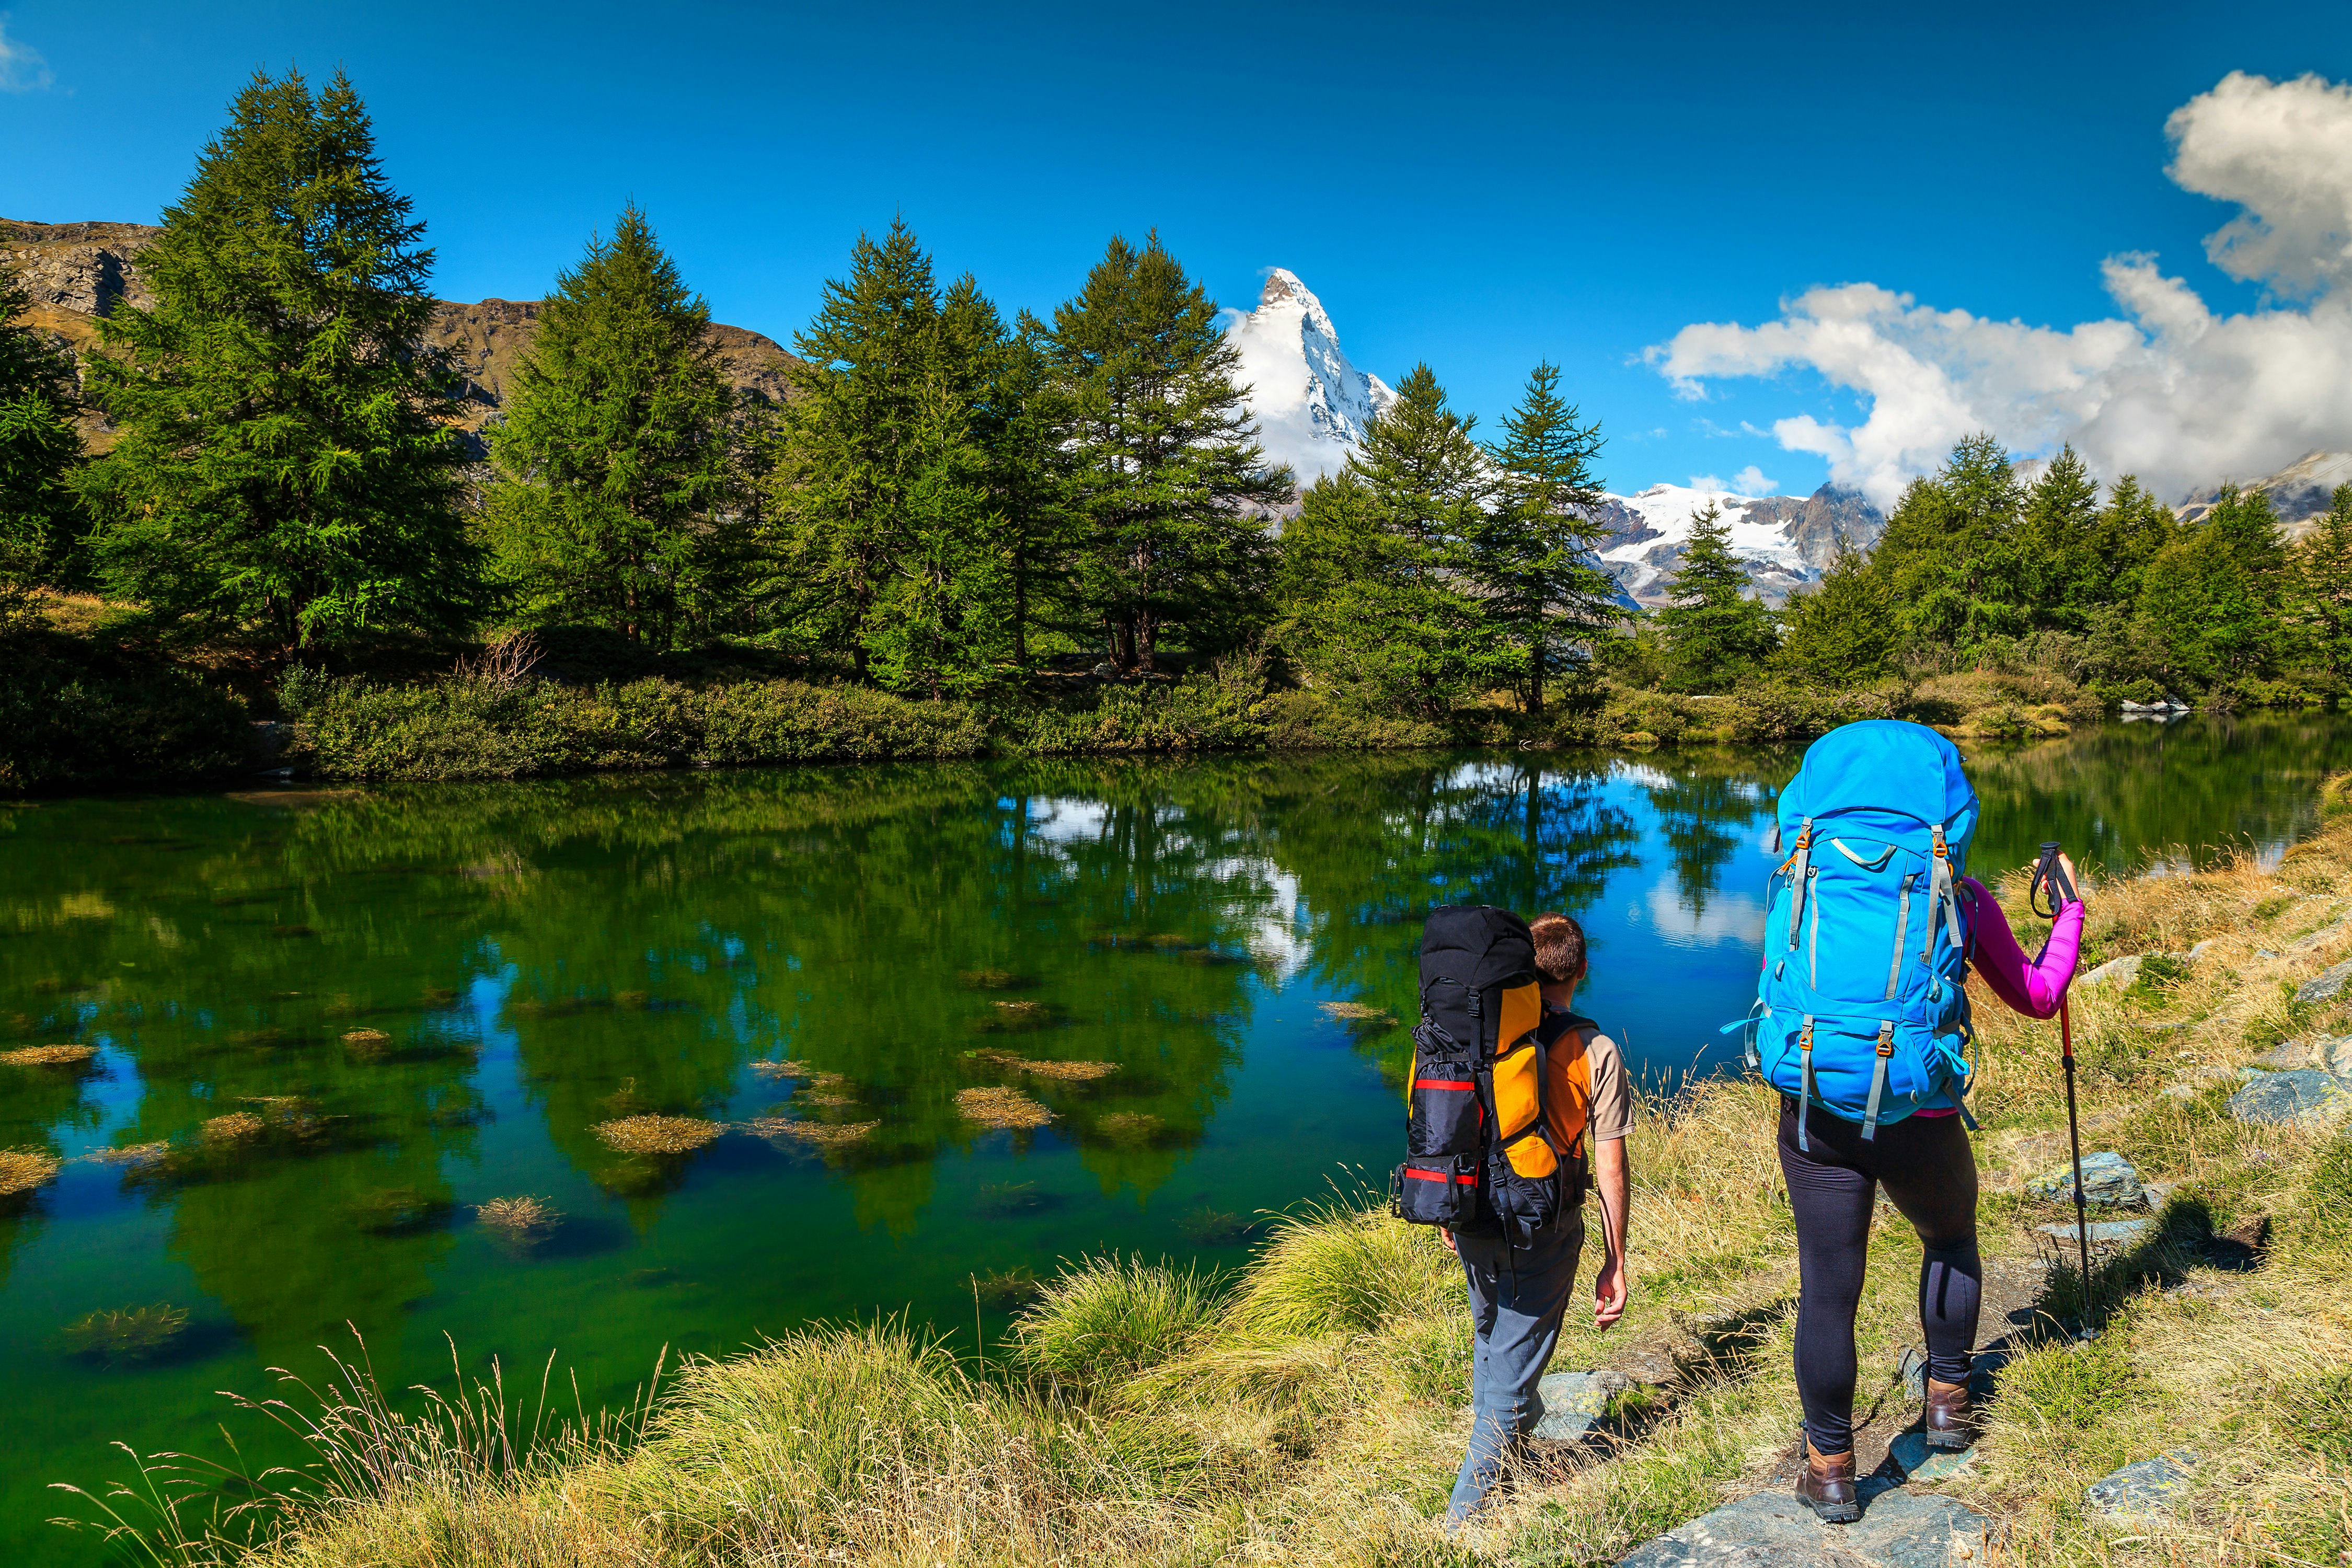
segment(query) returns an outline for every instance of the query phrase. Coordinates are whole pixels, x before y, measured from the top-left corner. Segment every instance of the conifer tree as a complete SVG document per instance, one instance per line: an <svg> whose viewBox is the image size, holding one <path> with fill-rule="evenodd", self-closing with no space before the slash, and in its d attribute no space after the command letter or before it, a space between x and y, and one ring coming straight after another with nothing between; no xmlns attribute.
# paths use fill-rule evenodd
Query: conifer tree
<svg viewBox="0 0 2352 1568"><path fill-rule="evenodd" d="M877 637L890 645L893 671L903 679L907 647L888 625L884 602L900 588L902 566L930 585L917 596L944 613L950 601L939 587L980 513L972 500L948 491L977 479L967 423L972 390L989 379L981 340L992 330L966 315L961 354L950 350L932 264L902 218L896 219L879 245L862 234L853 249L849 279L829 281L817 315L795 341L802 359L792 374L796 395L785 410L774 485L776 508L787 523L791 561L812 590L808 625L821 644L850 654L858 679L867 679ZM929 541L907 558L908 541L919 533ZM916 640L929 647L938 641L928 632Z"/></svg>
<svg viewBox="0 0 2352 1568"><path fill-rule="evenodd" d="M2268 494L2226 487L2203 519L2179 531L2146 569L2138 611L2144 626L2171 649L2181 668L2197 677L2226 684L2255 675L2281 650L2286 561Z"/></svg>
<svg viewBox="0 0 2352 1568"><path fill-rule="evenodd" d="M612 626L631 640L668 647L683 616L697 608L704 573L724 550L725 516L734 491L730 418L738 399L718 363L706 302L690 293L644 214L633 205L620 214L610 238L593 235L580 265L559 275L556 289L541 306L536 334L518 370L504 421L491 432L492 455L499 478L485 502L499 570L533 619L582 620Z"/></svg>
<svg viewBox="0 0 2352 1568"><path fill-rule="evenodd" d="M2308 634L2315 661L2337 678L2352 675L2352 483L2336 487L2329 511L2320 519L2316 530L2297 547L2293 563L2294 603Z"/></svg>
<svg viewBox="0 0 2352 1568"><path fill-rule="evenodd" d="M0 269L0 628L16 619L37 586L53 580L70 542L74 504L68 479L83 450L72 416L77 400L70 362L35 330L16 320L29 305L29 294L13 276Z"/></svg>
<svg viewBox="0 0 2352 1568"><path fill-rule="evenodd" d="M1072 456L1066 447L1050 353L1049 331L1025 310L1003 342L975 421L975 435L986 454L986 478L994 538L1002 555L1009 652L1015 665L1025 668L1032 661L1031 631L1039 625L1076 626L1079 609L1074 570L1083 542L1082 520L1073 504Z"/></svg>
<svg viewBox="0 0 2352 1568"><path fill-rule="evenodd" d="M1941 473L1915 479L1899 502L1873 552L1874 567L1884 574L1901 612L1907 641L1923 647L1969 649L1990 636L2015 636L2027 628L2031 592L2018 519L2020 494L2007 453L1990 434L1978 434L1959 441Z"/></svg>
<svg viewBox="0 0 2352 1568"><path fill-rule="evenodd" d="M1863 553L1841 547L1817 589L1791 596L1780 617L1785 635L1775 661L1811 679L1833 686L1864 685L1895 671L1901 632L1883 579L1870 569Z"/></svg>
<svg viewBox="0 0 2352 1568"><path fill-rule="evenodd" d="M1677 682L1689 689L1720 689L1769 657L1776 645L1771 612L1751 595L1749 575L1730 545L1730 524L1712 500L1693 515L1691 534L1683 550L1670 604L1656 613Z"/></svg>
<svg viewBox="0 0 2352 1568"><path fill-rule="evenodd" d="M1518 405L1504 420L1506 439L1490 451L1498 472L1494 504L1473 528L1472 555L1487 596L1483 608L1487 623L1524 653L1523 703L1531 715L1543 712L1545 679L1575 658L1574 648L1621 618L1618 587L1596 559L1608 533L1592 511L1604 494L1590 468L1601 445L1598 423L1580 425L1578 409L1559 397L1559 368L1546 362L1534 368Z"/></svg>
<svg viewBox="0 0 2352 1568"><path fill-rule="evenodd" d="M1475 419L1454 413L1433 373L1423 363L1402 378L1394 403L1371 421L1342 473L1310 489L1300 518L1285 531L1280 595L1286 635L1309 668L1351 685L1362 701L1438 716L1520 668L1517 656L1502 638L1472 573L1492 487L1485 456L1472 437Z"/></svg>
<svg viewBox="0 0 2352 1568"><path fill-rule="evenodd" d="M1179 629L1195 649L1237 641L1258 618L1271 552L1265 525L1249 505L1278 503L1292 490L1289 471L1266 465L1237 374L1240 355L1217 326L1215 307L1154 235L1139 249L1115 237L1077 295L1055 310L1049 346L1072 463L1073 498L1087 526L1081 585L1121 668L1152 669L1163 637Z"/></svg>
<svg viewBox="0 0 2352 1568"><path fill-rule="evenodd" d="M293 72L279 79L258 73L233 103L230 123L202 153L195 175L140 259L156 305L120 304L102 326L110 353L89 357L92 393L121 431L117 447L84 469L79 491L100 524L95 551L110 586L163 613L216 626L257 625L285 650L374 627L462 623L475 594L474 562L458 510L463 448L447 425L455 380L444 356L419 344L434 307L425 287L432 259L408 201L384 181L366 108L341 73L320 94Z"/></svg>
<svg viewBox="0 0 2352 1568"><path fill-rule="evenodd" d="M2079 634L2088 627L2095 607L2107 597L2116 566L2100 517L2097 485L2070 444L2066 445L2026 491L2022 502L2024 582L2033 621Z"/></svg>

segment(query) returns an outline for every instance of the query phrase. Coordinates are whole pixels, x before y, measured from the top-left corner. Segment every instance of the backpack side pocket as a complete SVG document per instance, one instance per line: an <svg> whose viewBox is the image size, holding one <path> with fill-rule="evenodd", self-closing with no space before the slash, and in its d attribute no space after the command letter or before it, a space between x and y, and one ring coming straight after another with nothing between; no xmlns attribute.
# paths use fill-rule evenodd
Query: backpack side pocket
<svg viewBox="0 0 2352 1568"><path fill-rule="evenodd" d="M1467 1059L1418 1059L1410 1092L1408 1140L1408 1155L1420 1158L1472 1152L1479 1146L1483 1119L1474 1064Z"/></svg>
<svg viewBox="0 0 2352 1568"><path fill-rule="evenodd" d="M1440 1226L1458 1230L1473 1226L1478 1218L1479 1160L1475 1152L1427 1159L1410 1159L1396 1168L1391 1178L1391 1212L1409 1223Z"/></svg>

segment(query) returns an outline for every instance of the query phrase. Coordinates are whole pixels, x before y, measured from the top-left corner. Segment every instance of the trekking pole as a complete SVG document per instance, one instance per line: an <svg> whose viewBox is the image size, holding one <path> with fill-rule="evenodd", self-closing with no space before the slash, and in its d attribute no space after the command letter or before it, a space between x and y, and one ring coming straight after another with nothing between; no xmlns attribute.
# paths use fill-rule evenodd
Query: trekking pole
<svg viewBox="0 0 2352 1568"><path fill-rule="evenodd" d="M2087 1230L2087 1203L2082 1170L2076 1084L2076 1068L2071 1042L2071 1018L2068 995L2062 992L2059 1007L2062 1035L2062 1059L2065 1084L2074 1202L2077 1211L2078 1243L2083 1292L2083 1333L2087 1338L2092 1331L2094 1310ZM2061 845L2056 840L2042 844L2040 859L2029 888L2029 907L2038 890L2047 890L2050 906L2046 913L2053 921L2076 895L2058 860Z"/></svg>

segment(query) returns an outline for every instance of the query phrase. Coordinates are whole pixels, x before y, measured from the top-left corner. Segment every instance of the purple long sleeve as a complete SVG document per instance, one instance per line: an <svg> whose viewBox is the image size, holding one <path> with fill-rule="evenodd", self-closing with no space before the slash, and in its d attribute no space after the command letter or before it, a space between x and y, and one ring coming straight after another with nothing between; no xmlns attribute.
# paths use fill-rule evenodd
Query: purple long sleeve
<svg viewBox="0 0 2352 1568"><path fill-rule="evenodd" d="M1970 899L1975 968L2000 1000L2013 1010L2035 1018L2047 1018L2055 1013L2077 966L2084 905L2071 904L2056 917L2039 958L2028 963L1997 900L1974 878L1962 878L1961 886Z"/></svg>

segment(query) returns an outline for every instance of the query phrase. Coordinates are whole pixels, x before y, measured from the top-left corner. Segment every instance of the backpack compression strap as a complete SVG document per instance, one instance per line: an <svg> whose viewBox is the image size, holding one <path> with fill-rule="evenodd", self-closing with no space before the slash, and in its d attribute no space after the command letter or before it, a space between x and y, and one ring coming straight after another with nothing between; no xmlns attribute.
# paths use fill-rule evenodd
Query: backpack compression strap
<svg viewBox="0 0 2352 1568"><path fill-rule="evenodd" d="M1813 1018L1809 1015L1803 1017L1799 1040L1801 1058L1801 1091L1797 1113L1798 1128L1798 1143L1801 1151L1811 1152L1806 1127L1812 1082L1811 1043Z"/></svg>
<svg viewBox="0 0 2352 1568"><path fill-rule="evenodd" d="M1928 938L1932 943L1932 921L1935 911L1942 913L1952 946L1958 949L1962 942L1955 881L1943 827L1939 825L1932 828L1933 865L1931 872L1931 922Z"/></svg>
<svg viewBox="0 0 2352 1568"><path fill-rule="evenodd" d="M1893 1053L1894 1022L1882 1019L1875 1051L1875 1061L1862 1136L1864 1141L1874 1141L1883 1096L1887 1083L1890 1059Z"/></svg>
<svg viewBox="0 0 2352 1568"><path fill-rule="evenodd" d="M1811 817L1803 818L1792 853L1780 869L1788 876L1791 891L1790 921L1787 942L1790 951L1794 952L1799 943L1801 924L1806 900L1811 873Z"/></svg>

